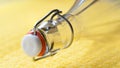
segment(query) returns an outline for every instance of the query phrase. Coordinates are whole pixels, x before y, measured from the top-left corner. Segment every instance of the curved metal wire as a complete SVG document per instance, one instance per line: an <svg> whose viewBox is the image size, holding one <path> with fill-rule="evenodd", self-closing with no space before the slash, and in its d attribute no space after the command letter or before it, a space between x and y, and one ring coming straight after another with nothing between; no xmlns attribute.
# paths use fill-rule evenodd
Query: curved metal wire
<svg viewBox="0 0 120 68"><path fill-rule="evenodd" d="M74 36L74 31L72 26L69 20L68 20L62 15L60 15L61 11L54 9L56 10L53 10L49 13L42 19L37 23L36 24L34 27L36 29L38 25L50 15L54 12L56 12L51 16L50 21L53 21L53 18L57 15L63 19L69 24L71 31L71 38L69 43L62 48L67 48L68 47L72 44ZM40 57L33 57L33 60L36 61L40 59L42 59L53 55L57 53L58 50L60 50L60 48L53 50L50 48L49 48L48 52L44 55ZM59 22L58 21L58 23L59 23ZM35 29L35 31L36 31L36 30Z"/></svg>

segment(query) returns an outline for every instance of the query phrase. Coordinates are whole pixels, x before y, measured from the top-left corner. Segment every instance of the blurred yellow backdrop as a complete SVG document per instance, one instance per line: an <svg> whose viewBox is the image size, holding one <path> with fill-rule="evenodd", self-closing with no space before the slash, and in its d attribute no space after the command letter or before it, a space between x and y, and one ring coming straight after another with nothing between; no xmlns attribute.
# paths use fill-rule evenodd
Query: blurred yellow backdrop
<svg viewBox="0 0 120 68"><path fill-rule="evenodd" d="M78 18L82 24L83 28L80 35L80 40L76 41L68 48L59 52L59 53L51 57L34 62L31 58L25 55L21 48L21 40L24 35L28 32L39 19L51 10L56 8L64 11L63 12L63 13L67 11L72 5L74 2L74 0L63 0L65 1L57 0L52 0L48 1L44 0L22 0L20 1L0 1L0 68L120 68L120 7L119 5L120 1L112 2L102 2L105 0L102 0L94 5L88 9L83 13Z"/></svg>

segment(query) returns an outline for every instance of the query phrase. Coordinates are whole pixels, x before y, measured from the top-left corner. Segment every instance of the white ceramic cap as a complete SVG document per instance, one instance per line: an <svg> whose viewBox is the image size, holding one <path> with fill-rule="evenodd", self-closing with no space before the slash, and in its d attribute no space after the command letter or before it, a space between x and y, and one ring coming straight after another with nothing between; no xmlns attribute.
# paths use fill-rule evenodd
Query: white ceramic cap
<svg viewBox="0 0 120 68"><path fill-rule="evenodd" d="M26 54L32 57L36 56L41 52L42 48L42 44L38 37L36 35L28 34L24 36L22 40L22 47Z"/></svg>

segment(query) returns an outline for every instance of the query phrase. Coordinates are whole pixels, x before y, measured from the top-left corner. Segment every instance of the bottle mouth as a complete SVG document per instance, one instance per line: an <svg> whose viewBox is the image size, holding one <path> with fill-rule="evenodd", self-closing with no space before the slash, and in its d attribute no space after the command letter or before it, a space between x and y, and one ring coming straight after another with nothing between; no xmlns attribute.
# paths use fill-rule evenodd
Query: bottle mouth
<svg viewBox="0 0 120 68"><path fill-rule="evenodd" d="M29 33L23 37L22 43L22 47L23 49L26 54L32 57L39 56L43 56L45 54L46 50L46 42L43 36L40 32L36 31L36 35L35 36L33 31L29 31L31 32L27 32Z"/></svg>

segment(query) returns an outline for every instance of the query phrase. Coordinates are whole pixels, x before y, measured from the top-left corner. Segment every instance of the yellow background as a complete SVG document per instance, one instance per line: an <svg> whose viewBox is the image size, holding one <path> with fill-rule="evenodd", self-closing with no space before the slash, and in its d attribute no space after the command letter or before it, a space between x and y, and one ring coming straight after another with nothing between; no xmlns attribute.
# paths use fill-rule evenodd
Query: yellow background
<svg viewBox="0 0 120 68"><path fill-rule="evenodd" d="M27 56L26 55L22 50L21 47L21 40L24 35L28 32L39 19L51 10L57 8L61 10L63 10L63 14L65 12L71 7L74 2L74 0L63 0L65 1L59 0L49 0L51 1L45 0L22 0L20 1L0 1L0 68L120 68L120 7L119 5L120 1L112 2L104 2L104 0L101 1L97 3L88 9L78 17L80 21L83 28L82 28L79 41L74 41L74 42L70 47L66 49L61 51L55 55L54 56L43 59L36 62L32 61L32 58Z"/></svg>

